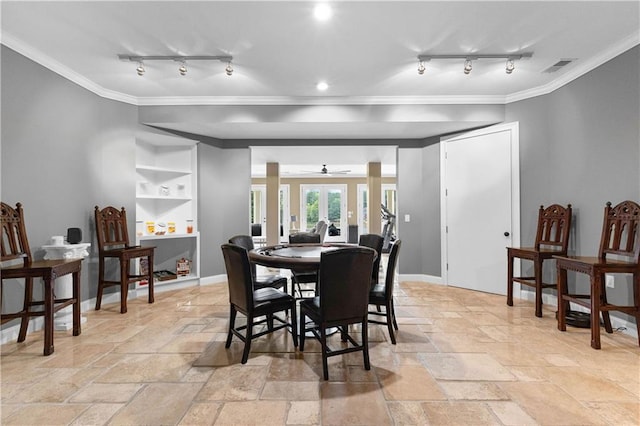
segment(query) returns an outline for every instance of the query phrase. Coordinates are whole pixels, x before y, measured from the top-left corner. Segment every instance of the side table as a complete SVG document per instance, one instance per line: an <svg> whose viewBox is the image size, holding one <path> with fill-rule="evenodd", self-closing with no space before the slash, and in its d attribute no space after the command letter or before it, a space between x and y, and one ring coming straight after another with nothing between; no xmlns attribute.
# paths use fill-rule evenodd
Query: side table
<svg viewBox="0 0 640 426"><path fill-rule="evenodd" d="M79 243L77 244L47 245L42 246L42 249L45 250L44 260L75 259L86 258L89 254L88 249L91 243ZM54 319L54 330L69 330L73 328L72 307L70 306L56 312ZM68 274L60 277L56 279L54 289L57 298L68 298L73 297L72 275ZM86 323L86 317L81 317L81 324Z"/></svg>

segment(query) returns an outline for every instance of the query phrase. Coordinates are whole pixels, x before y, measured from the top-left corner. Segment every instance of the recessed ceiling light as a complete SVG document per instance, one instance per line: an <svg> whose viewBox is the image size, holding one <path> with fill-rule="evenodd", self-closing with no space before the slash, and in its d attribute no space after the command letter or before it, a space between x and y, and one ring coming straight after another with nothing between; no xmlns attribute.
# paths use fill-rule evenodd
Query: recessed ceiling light
<svg viewBox="0 0 640 426"><path fill-rule="evenodd" d="M328 20L331 16L332 14L332 10L328 4L324 3L320 3L315 6L314 11L314 15L316 19L320 21L324 21Z"/></svg>
<svg viewBox="0 0 640 426"><path fill-rule="evenodd" d="M329 87L327 83L323 81L318 83L317 82L316 89L320 91L326 91L328 88Z"/></svg>

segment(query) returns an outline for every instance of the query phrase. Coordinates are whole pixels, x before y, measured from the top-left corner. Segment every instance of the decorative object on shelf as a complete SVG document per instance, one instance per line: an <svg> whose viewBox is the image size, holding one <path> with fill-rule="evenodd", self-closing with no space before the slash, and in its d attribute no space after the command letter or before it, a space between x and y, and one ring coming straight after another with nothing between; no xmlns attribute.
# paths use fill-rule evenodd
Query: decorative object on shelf
<svg viewBox="0 0 640 426"><path fill-rule="evenodd" d="M64 245L64 236L52 236L51 239L51 245L57 246L61 246Z"/></svg>
<svg viewBox="0 0 640 426"><path fill-rule="evenodd" d="M170 194L170 190L168 185L160 185L159 190L160 195L163 196L169 196Z"/></svg>
<svg viewBox="0 0 640 426"><path fill-rule="evenodd" d="M179 277L186 276L190 275L191 269L191 261L188 259L182 258L176 261L176 272Z"/></svg>
<svg viewBox="0 0 640 426"><path fill-rule="evenodd" d="M67 242L70 244L77 244L81 242L82 240L82 232L80 228L68 228L67 233Z"/></svg>
<svg viewBox="0 0 640 426"><path fill-rule="evenodd" d="M155 230L155 222L151 221L147 221L146 224L146 226L147 234L152 235L154 234Z"/></svg>
<svg viewBox="0 0 640 426"><path fill-rule="evenodd" d="M179 184L176 184L176 192L178 196L186 196L186 193L185 188L186 188L185 184L181 183L177 183Z"/></svg>
<svg viewBox="0 0 640 426"><path fill-rule="evenodd" d="M139 261L139 270L141 275L147 275L149 270L148 258L144 257L146 258L140 258ZM146 280L143 280L139 281L139 285L144 286L144 285L148 285L148 280L144 279Z"/></svg>
<svg viewBox="0 0 640 426"><path fill-rule="evenodd" d="M160 221L157 225L158 229L155 233L155 235L165 235L166 231L166 224L161 222Z"/></svg>
<svg viewBox="0 0 640 426"><path fill-rule="evenodd" d="M186 232L189 234L193 233L193 220L187 220L186 223Z"/></svg>
<svg viewBox="0 0 640 426"><path fill-rule="evenodd" d="M171 234L175 233L176 231L176 227L175 222L169 222L167 223L168 227L168 233Z"/></svg>
<svg viewBox="0 0 640 426"><path fill-rule="evenodd" d="M144 222L140 220L141 221L136 221L136 234L137 236L141 236L144 235Z"/></svg>
<svg viewBox="0 0 640 426"><path fill-rule="evenodd" d="M163 270L159 271L154 271L154 279L158 281L164 281L177 279L177 275L174 273L170 271L166 270Z"/></svg>

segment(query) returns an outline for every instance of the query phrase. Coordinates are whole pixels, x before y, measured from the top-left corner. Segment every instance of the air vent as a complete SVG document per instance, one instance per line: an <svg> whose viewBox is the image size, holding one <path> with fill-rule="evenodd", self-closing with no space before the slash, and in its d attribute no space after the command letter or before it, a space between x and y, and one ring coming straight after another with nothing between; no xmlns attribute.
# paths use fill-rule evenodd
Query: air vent
<svg viewBox="0 0 640 426"><path fill-rule="evenodd" d="M557 71L561 69L574 61L576 59L562 59L542 72L547 73L552 73Z"/></svg>

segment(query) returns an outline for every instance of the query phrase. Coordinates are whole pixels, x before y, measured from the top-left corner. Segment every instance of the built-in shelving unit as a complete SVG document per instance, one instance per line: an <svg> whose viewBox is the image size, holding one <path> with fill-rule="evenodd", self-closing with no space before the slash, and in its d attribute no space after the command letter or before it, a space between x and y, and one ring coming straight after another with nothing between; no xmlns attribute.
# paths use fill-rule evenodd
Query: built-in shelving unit
<svg viewBox="0 0 640 426"><path fill-rule="evenodd" d="M166 271L177 272L177 261L187 258L190 262L190 273L171 280L155 280L156 287L171 284L199 281L200 275L199 255L200 251L197 211L197 142L179 137L148 133L142 133L137 136L136 145L136 243L145 246L155 246L154 263L154 271ZM144 284L137 287L143 288Z"/></svg>

